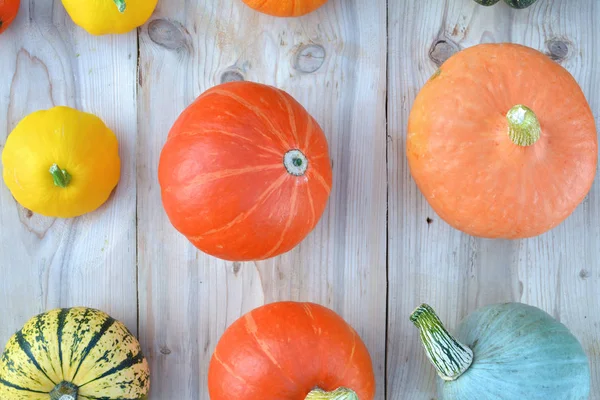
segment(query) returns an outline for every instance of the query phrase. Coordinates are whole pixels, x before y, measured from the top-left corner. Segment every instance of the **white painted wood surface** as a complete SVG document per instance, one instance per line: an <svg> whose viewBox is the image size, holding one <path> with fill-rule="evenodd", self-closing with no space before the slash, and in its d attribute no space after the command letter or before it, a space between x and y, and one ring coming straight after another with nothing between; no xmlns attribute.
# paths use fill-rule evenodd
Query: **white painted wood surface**
<svg viewBox="0 0 600 400"><path fill-rule="evenodd" d="M97 307L124 321L135 333L137 313L136 277L135 160L137 122L136 86L137 40L135 32L127 35L97 38L74 26L58 1L23 0L15 23L0 38L0 151L10 132L22 118L31 112L59 105L66 105L99 115L119 138L122 164L121 181L108 202L94 213L76 219L62 220L42 217L33 214L16 203L4 183L0 185L0 306L0 346L33 315L60 306L80 305Z"/></svg>
<svg viewBox="0 0 600 400"><path fill-rule="evenodd" d="M123 165L121 183L107 204L90 215L67 221L41 218L18 206L2 183L0 191L0 350L11 334L36 313L59 306L85 305L103 308L138 333L154 374L151 399L208 399L206 376L210 355L224 329L246 311L267 302L285 299L315 301L335 309L357 329L371 350L378 382L378 399L434 399L434 373L423 354L407 315L422 301L430 302L453 329L461 318L480 305L506 300L521 301L543 308L569 326L580 339L592 360L593 399L600 399L600 243L600 186L597 182L583 205L561 227L536 239L509 242L474 239L451 229L433 213L411 180L404 156L405 126L414 97L439 61L455 50L483 42L513 41L552 53L579 80L600 125L600 53L598 49L600 8L596 0L541 0L529 10L514 11L501 4L491 8L480 7L471 0L332 0L319 11L300 19L278 19L257 14L237 0L161 0L150 22L135 33L97 38L74 26L58 1L23 0L16 23L0 39L0 150L8 133L26 113L64 103L98 115L118 134ZM174 119L202 91L225 80L241 78L278 86L296 97L317 119L328 136L334 172L334 187L328 208L316 229L295 251L262 263L228 263L201 254L171 227L162 209L156 173L159 153Z"/></svg>
<svg viewBox="0 0 600 400"><path fill-rule="evenodd" d="M334 1L308 17L292 20L278 19L257 14L242 3L228 1L190 2L163 0L151 23L140 34L140 51L138 193L140 328L142 342L149 355L154 374L163 378L154 381L153 394L157 399L167 399L174 390L186 399L209 399L206 384L208 362L223 330L243 313L265 302L286 299L318 302L337 310L357 329L369 347L379 376L378 391L384 392L386 274L385 270L386 200L385 162L386 22L385 0L366 2L359 0ZM315 116L329 139L334 175L334 184L329 206L316 230L297 249L277 259L258 263L227 263L201 254L174 231L162 209L156 171L159 155L168 131L178 114L201 92L233 76L277 86L289 92ZM295 59L306 46L322 47L325 54L322 67L313 73L302 72L297 68L314 69L320 61Z"/></svg>

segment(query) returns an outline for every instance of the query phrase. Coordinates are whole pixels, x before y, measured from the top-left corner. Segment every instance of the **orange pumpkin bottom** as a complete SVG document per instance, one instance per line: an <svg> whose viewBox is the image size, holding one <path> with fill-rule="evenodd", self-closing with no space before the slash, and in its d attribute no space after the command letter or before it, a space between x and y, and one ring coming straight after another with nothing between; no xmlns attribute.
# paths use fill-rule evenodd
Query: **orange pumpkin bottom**
<svg viewBox="0 0 600 400"><path fill-rule="evenodd" d="M409 119L407 139L407 154L411 172L419 188L433 209L452 226L474 236L511 239L535 236L554 228L571 214L588 193L595 177L598 153L597 136L593 114L580 88L568 71L537 50L514 44L484 44L464 50L447 60L421 90L414 103Z"/></svg>
<svg viewBox="0 0 600 400"><path fill-rule="evenodd" d="M319 388L329 392L341 387L353 390L360 400L373 400L375 392L375 379L370 356L366 347L356 332L339 315L325 307L310 303L280 302L266 305L250 312L239 319L226 330L216 348L209 366L208 381L211 400L304 400L313 389Z"/></svg>
<svg viewBox="0 0 600 400"><path fill-rule="evenodd" d="M323 6L328 0L244 0L245 3L252 8L260 12L271 15L281 17L297 17L305 15Z"/></svg>

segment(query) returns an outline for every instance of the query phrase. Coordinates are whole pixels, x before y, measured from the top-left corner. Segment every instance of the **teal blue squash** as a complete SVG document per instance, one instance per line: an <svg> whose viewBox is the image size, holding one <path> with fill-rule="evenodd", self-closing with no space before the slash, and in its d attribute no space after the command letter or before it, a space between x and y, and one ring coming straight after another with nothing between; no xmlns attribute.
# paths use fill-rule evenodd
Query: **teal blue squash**
<svg viewBox="0 0 600 400"><path fill-rule="evenodd" d="M428 357L439 373L438 394L440 400L545 400L549 399L572 400L587 400L590 393L590 372L588 359L579 342L565 326L540 309L520 303L508 303L484 307L471 314L460 324L455 338L448 333L431 307L423 305L413 312L410 319L419 328L421 339Z"/></svg>

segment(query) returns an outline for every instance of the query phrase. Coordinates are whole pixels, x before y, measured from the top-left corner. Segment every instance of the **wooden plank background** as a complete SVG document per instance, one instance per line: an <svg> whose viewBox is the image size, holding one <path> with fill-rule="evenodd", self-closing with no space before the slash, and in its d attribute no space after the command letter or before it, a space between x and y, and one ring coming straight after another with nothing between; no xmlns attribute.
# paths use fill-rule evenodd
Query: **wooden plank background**
<svg viewBox="0 0 600 400"><path fill-rule="evenodd" d="M515 11L502 4L486 9L469 0L332 0L316 13L297 19L279 19L257 14L237 0L161 0L150 22L136 32L121 36L93 37L73 25L59 1L23 0L16 23L0 37L0 148L16 123L29 112L55 105L68 105L99 115L118 135L123 166L121 183L107 204L94 213L72 220L45 219L18 206L2 183L0 193L0 347L30 316L51 308L78 305L99 307L125 322L140 338L154 375L151 399L207 399L206 374L211 353L224 329L243 313L263 303L286 299L314 301L335 309L357 329L371 350L378 383L378 399L434 399L434 372L426 361L407 315L424 300L435 306L451 328L478 306L501 301L520 301L541 307L569 326L582 342L592 362L592 399L600 399L600 183L596 183L587 199L563 225L539 238L520 241L477 240L452 229L436 216L413 184L404 156L406 123L415 94L442 61L457 50L483 42L517 42L545 51L568 69L581 84L600 126L600 29L600 4L595 0L541 0L528 10ZM201 254L171 227L162 209L157 178L158 157L168 131L178 114L201 92L223 81L241 79L276 85L296 97L317 119L329 138L335 183L329 205L317 229L297 248L283 256L260 263L228 263Z"/></svg>

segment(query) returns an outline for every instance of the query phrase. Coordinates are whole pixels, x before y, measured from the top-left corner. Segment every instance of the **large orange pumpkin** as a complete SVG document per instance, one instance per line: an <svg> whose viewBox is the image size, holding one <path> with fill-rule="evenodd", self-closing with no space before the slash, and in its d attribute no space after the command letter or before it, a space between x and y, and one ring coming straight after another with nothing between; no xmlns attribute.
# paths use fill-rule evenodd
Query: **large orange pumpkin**
<svg viewBox="0 0 600 400"><path fill-rule="evenodd" d="M329 0L243 0L248 6L261 12L267 14L280 17L296 17L305 15L317 9L325 4Z"/></svg>
<svg viewBox="0 0 600 400"><path fill-rule="evenodd" d="M357 333L338 315L325 307L311 303L279 302L260 307L241 317L226 330L216 347L209 366L208 385L211 400L305 400L348 399L373 400L375 392L375 382L371 359L366 347Z"/></svg>
<svg viewBox="0 0 600 400"><path fill-rule="evenodd" d="M13 21L18 13L19 8L20 4L20 0L0 0L0 34L6 30Z"/></svg>
<svg viewBox="0 0 600 400"><path fill-rule="evenodd" d="M581 89L568 71L543 54L533 49L513 44L483 44L459 52L445 62L418 94L409 118L407 141L407 154L411 172L419 188L434 210L450 225L471 235L492 238L520 238L536 236L556 226L569 216L589 192L596 173L598 152L597 134L593 115Z"/></svg>
<svg viewBox="0 0 600 400"><path fill-rule="evenodd" d="M171 130L160 157L159 174L163 204L172 224L202 251L226 260L238 261L266 259L288 251L301 242L316 225L325 208L331 190L332 176L327 141L318 124L297 101L283 91L269 86L247 82L232 82L215 87L207 91L182 113Z"/></svg>

